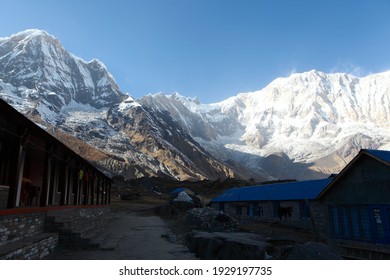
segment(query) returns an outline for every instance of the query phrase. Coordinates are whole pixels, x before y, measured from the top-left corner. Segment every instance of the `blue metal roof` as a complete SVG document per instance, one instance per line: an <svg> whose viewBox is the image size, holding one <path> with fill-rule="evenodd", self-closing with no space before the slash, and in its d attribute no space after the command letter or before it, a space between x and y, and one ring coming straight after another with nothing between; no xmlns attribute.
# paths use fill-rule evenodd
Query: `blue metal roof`
<svg viewBox="0 0 390 280"><path fill-rule="evenodd" d="M377 158L378 158L389 163L390 165L390 151L378 150L373 150L367 149L363 151L365 151L370 154Z"/></svg>
<svg viewBox="0 0 390 280"><path fill-rule="evenodd" d="M172 194L179 193L186 190L186 188L182 187L181 188L177 188L175 189L171 192Z"/></svg>
<svg viewBox="0 0 390 280"><path fill-rule="evenodd" d="M294 182L280 183L273 184L229 189L219 196L211 200L211 202L254 201L284 200L292 200L315 199L318 195L332 180L332 178L328 178L326 179Z"/></svg>

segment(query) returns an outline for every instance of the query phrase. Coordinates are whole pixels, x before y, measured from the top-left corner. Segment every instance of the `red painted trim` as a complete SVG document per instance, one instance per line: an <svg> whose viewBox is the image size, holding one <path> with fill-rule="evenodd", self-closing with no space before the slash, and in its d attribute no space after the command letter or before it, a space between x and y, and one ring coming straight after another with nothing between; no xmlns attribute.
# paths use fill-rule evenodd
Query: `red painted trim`
<svg viewBox="0 0 390 280"><path fill-rule="evenodd" d="M15 208L0 210L0 216L5 215L21 214L30 213L38 213L54 211L59 210L73 209L92 208L97 208L108 207L111 205L105 204L103 205L81 205L61 206L40 207L20 208Z"/></svg>

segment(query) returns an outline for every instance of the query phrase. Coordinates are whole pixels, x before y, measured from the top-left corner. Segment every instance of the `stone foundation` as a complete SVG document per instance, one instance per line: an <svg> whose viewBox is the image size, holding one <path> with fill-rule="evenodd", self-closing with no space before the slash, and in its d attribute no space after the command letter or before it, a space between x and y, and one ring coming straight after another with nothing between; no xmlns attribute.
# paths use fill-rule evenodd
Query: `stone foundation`
<svg viewBox="0 0 390 280"><path fill-rule="evenodd" d="M46 213L27 213L23 214L16 214L0 216L0 246L26 238L44 232L45 225Z"/></svg>
<svg viewBox="0 0 390 280"><path fill-rule="evenodd" d="M70 230L70 234L74 235L74 231L80 230L74 226L77 221L84 228L88 227L93 228L104 223L106 217L110 210L110 207L61 207L63 208L44 209L40 208L30 209L18 209L11 212L8 210L0 211L0 259L44 259L57 247L60 241L60 237L59 224L62 228L63 223L57 224L52 222L58 218L66 220L69 224L67 228ZM67 242L74 241L69 239Z"/></svg>
<svg viewBox="0 0 390 280"><path fill-rule="evenodd" d="M56 247L58 243L58 234L54 233L42 233L31 237L25 238L19 241L10 243L6 245L0 247L0 259L7 260L12 260L16 259L23 260L33 260L42 259L48 256Z"/></svg>

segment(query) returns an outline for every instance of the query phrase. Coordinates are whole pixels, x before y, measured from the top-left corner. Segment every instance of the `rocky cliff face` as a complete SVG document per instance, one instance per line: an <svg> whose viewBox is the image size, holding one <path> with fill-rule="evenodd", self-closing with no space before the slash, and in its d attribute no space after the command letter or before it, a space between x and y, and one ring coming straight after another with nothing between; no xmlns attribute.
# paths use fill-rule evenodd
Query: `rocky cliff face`
<svg viewBox="0 0 390 280"><path fill-rule="evenodd" d="M109 106L114 103L120 102L123 98L123 95L113 79L102 62L95 60L88 62L74 56L66 51L58 40L44 31L38 30L26 30L10 37L0 39L0 65L2 82L9 84L18 89L22 93L26 94L27 99L35 100L40 99L50 103L53 112L58 113L61 108L67 105L72 101L83 104L88 104L95 108L100 108Z"/></svg>
<svg viewBox="0 0 390 280"><path fill-rule="evenodd" d="M62 135L62 139L77 150L87 151L84 156L128 178L147 176L168 176L179 180L192 179L213 179L240 176L237 172L209 154L166 113L153 110L135 101L120 90L102 62L95 60L87 62L67 52L57 39L41 30L29 30L4 38L0 38L0 96L20 111L38 122L56 135ZM79 139L88 144L88 149ZM92 147L102 152L93 151Z"/></svg>

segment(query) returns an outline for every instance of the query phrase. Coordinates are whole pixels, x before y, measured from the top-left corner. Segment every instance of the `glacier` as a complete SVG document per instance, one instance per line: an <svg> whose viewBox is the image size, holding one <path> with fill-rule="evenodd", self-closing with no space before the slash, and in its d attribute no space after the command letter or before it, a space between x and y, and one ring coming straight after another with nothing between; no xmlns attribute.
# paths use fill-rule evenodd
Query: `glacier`
<svg viewBox="0 0 390 280"><path fill-rule="evenodd" d="M160 110L168 110L185 130L214 155L233 159L255 171L261 168L280 178L275 170L267 170L267 158L273 155L287 156L291 164L301 164L321 173L311 175L301 169L288 176L301 178L325 176L329 173L339 172L342 166L362 148L379 149L388 149L390 141L390 71L359 78L345 73L326 73L315 70L302 73L295 73L287 77L277 78L264 88L255 92L242 93L218 103L204 104L176 93L171 95L156 94L143 97L138 102ZM246 160L245 154L259 158L255 162Z"/></svg>

